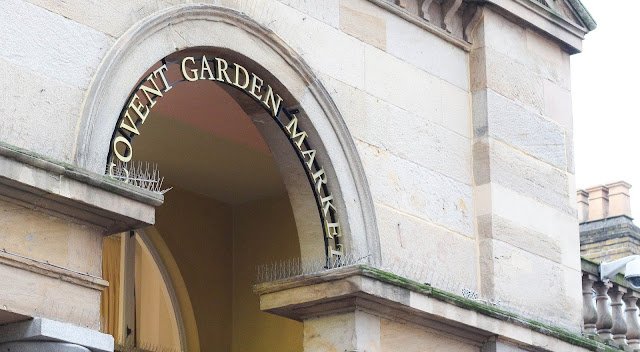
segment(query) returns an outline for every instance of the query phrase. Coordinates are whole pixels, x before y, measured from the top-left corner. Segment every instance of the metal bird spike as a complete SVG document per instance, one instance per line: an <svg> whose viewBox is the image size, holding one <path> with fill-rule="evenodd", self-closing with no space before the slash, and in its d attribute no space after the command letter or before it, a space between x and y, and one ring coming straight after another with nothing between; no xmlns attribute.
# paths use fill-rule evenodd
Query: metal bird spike
<svg viewBox="0 0 640 352"><path fill-rule="evenodd" d="M158 194L164 194L172 188L162 189L164 178L160 176L157 164L146 162L135 162L123 163L119 161L107 167L106 173L109 177Z"/></svg>
<svg viewBox="0 0 640 352"><path fill-rule="evenodd" d="M335 256L331 258L318 258L310 259L292 258L266 264L256 266L256 284L281 280L304 275L314 274L335 269L361 264L366 264L370 254L362 255L355 253L350 253L340 256Z"/></svg>

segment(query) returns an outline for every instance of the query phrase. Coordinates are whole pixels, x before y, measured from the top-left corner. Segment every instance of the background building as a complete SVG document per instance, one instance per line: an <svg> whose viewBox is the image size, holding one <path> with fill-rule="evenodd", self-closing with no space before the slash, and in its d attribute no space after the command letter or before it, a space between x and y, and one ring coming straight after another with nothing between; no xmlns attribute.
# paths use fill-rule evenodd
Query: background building
<svg viewBox="0 0 640 352"><path fill-rule="evenodd" d="M423 1L347 0L313 1L214 1L205 4L176 1L62 2L7 0L0 3L1 68L0 179L0 351L114 351L130 349L208 351L482 351L576 351L605 349L603 343L582 337L583 302L574 180L569 56L580 51L583 37L596 24L578 0Z"/></svg>

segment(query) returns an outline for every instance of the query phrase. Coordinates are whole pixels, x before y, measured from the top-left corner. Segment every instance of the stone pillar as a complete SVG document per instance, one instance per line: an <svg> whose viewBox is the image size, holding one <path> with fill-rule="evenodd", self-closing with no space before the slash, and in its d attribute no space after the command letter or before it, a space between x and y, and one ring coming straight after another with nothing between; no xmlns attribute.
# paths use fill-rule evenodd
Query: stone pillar
<svg viewBox="0 0 640 352"><path fill-rule="evenodd" d="M638 311L637 302L640 295L633 291L629 291L623 296L623 300L625 304L625 309L627 328L627 333L626 335L628 346L633 349L640 349L640 324L638 318Z"/></svg>
<svg viewBox="0 0 640 352"><path fill-rule="evenodd" d="M470 56L472 98L474 195L480 262L480 290L485 299L495 299L517 306L525 311L533 311L574 332L579 332L582 324L582 308L580 254L576 207L572 139L569 55L556 42L504 17L489 6L485 6L482 17L474 32L473 46ZM532 282L545 289L545 294L529 289Z"/></svg>
<svg viewBox="0 0 640 352"><path fill-rule="evenodd" d="M380 318L374 315L358 310L356 311L312 318L304 321L304 352L344 351L356 351L381 352L380 341Z"/></svg>
<svg viewBox="0 0 640 352"><path fill-rule="evenodd" d="M609 283L598 282L593 285L597 295L596 300L597 312L598 316L596 326L598 335L606 342L613 342L611 333L611 329L613 325L613 320L609 308L608 298L607 294L612 285Z"/></svg>
<svg viewBox="0 0 640 352"><path fill-rule="evenodd" d="M609 189L608 196L609 200L608 215L609 217L624 216L631 218L630 196L629 193L631 186L629 183L622 181L617 182L608 184L605 186Z"/></svg>
<svg viewBox="0 0 640 352"><path fill-rule="evenodd" d="M614 285L608 292L611 303L610 303L612 314L612 320L613 322L611 330L613 337L613 339L618 346L626 346L626 341L627 325L625 319L625 315L623 308L622 296L627 292L627 289L618 285Z"/></svg>
<svg viewBox="0 0 640 352"><path fill-rule="evenodd" d="M589 193L589 204L588 221L594 221L604 219L609 217L609 189L605 186L595 186L585 190Z"/></svg>
<svg viewBox="0 0 640 352"><path fill-rule="evenodd" d="M596 324L598 316L594 305L593 298L593 285L597 278L596 276L590 274L584 273L582 277L583 301L583 330L586 335L596 335Z"/></svg>

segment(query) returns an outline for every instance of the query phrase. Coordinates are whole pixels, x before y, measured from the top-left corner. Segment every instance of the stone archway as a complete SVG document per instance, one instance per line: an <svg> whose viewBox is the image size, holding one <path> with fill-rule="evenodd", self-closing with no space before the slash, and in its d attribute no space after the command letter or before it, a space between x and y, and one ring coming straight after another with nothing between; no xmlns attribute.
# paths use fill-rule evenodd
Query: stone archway
<svg viewBox="0 0 640 352"><path fill-rule="evenodd" d="M114 127L129 93L144 72L156 62L171 53L193 47L208 47L225 48L260 63L268 72L280 80L301 110L307 114L300 116L300 123L304 125L318 152L318 157L323 163L336 200L335 205L342 214L344 244L346 249L368 254L370 263L375 264L380 262L380 246L372 199L360 160L352 138L328 93L303 60L275 34L241 13L227 8L212 5L190 4L175 6L159 12L138 23L122 36L103 60L87 93L79 125L74 151L75 164L95 172L103 173Z"/></svg>

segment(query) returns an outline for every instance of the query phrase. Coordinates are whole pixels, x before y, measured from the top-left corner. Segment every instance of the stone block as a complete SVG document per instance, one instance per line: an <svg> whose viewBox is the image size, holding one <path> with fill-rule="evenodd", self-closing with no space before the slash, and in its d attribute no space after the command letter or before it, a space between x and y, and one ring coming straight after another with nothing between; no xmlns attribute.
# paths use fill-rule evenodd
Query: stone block
<svg viewBox="0 0 640 352"><path fill-rule="evenodd" d="M551 80L566 89L570 89L570 78L569 55L565 52L555 43L530 30L523 27L486 8L480 26L482 30L476 36L478 43L474 43L474 48L487 47L500 53L525 66L530 71L544 78Z"/></svg>
<svg viewBox="0 0 640 352"><path fill-rule="evenodd" d="M14 253L76 271L90 274L99 277L102 273L101 260L102 238L102 230L75 223L69 220L49 215L0 199L0 248L10 253Z"/></svg>
<svg viewBox="0 0 640 352"><path fill-rule="evenodd" d="M408 63L378 49L368 46L365 51L365 71L368 73L365 78L365 91L379 98L429 120L440 123L442 119L441 96L441 84L438 78ZM413 84L420 81L419 85Z"/></svg>
<svg viewBox="0 0 640 352"><path fill-rule="evenodd" d="M528 51L528 55L523 57L523 62L529 66L531 70L537 73L541 76L557 84L567 90L571 90L571 84L570 59L569 54L561 49L557 44L528 29L526 32L526 42Z"/></svg>
<svg viewBox="0 0 640 352"><path fill-rule="evenodd" d="M385 319L381 319L381 341L382 351L387 352L395 351L412 352L424 352L427 345L429 351L445 351L468 352L477 352L478 348L474 345L435 330L420 328L414 325Z"/></svg>
<svg viewBox="0 0 640 352"><path fill-rule="evenodd" d="M544 113L544 91L543 78L532 71L524 64L518 62L508 56L488 47L479 50L484 51L484 53L472 54L472 64L473 70L480 65L486 66L479 71L472 74L472 90L476 90L488 88L510 99L521 103L540 114Z"/></svg>
<svg viewBox="0 0 640 352"><path fill-rule="evenodd" d="M380 343L380 318L370 314L357 310L353 312L332 315L309 319L304 322L304 351L316 352L335 351L362 351L381 352Z"/></svg>
<svg viewBox="0 0 640 352"><path fill-rule="evenodd" d="M230 2L229 6L247 14L260 23L272 30L297 52L314 70L336 78L350 85L361 88L364 86L364 48L366 44L334 27L317 19L274 0L252 0L250 1Z"/></svg>
<svg viewBox="0 0 640 352"><path fill-rule="evenodd" d="M570 201L572 186L569 173L555 168L500 141L489 139L488 144L481 148L487 148L490 165L486 165L482 159L474 160L474 167L487 169L491 182L499 184L523 195L528 196L538 201L573 217L576 217L576 205ZM480 142L476 142L476 149L480 148Z"/></svg>
<svg viewBox="0 0 640 352"><path fill-rule="evenodd" d="M409 265L413 267L413 277L408 272L406 276L410 279L420 282L428 282L435 286L444 281L448 280L468 289L477 290L477 248L476 243L473 239L445 229L431 222L397 211L377 202L376 215L378 222L384 267L399 267L403 265ZM452 292L456 294L461 294L461 292Z"/></svg>
<svg viewBox="0 0 640 352"><path fill-rule="evenodd" d="M502 241L490 239L480 241L481 265L492 270L488 273L482 273L482 279L487 281L482 284L484 297L500 300L506 308L522 315L557 326L564 327L572 331L579 331L582 320L581 271L564 266L515 247Z"/></svg>
<svg viewBox="0 0 640 352"><path fill-rule="evenodd" d="M359 39L382 50L386 50L387 44L386 16L380 16L380 11L375 10L382 10L371 4L365 4L374 7L374 11L366 11L370 8L363 9L363 2L351 1L341 1L340 6L340 29L346 33Z"/></svg>
<svg viewBox="0 0 640 352"><path fill-rule="evenodd" d="M298 0L278 0L293 8L318 20L324 22L333 27L339 28L341 21L341 15L340 0L327 0L319 2L318 1Z"/></svg>
<svg viewBox="0 0 640 352"><path fill-rule="evenodd" d="M49 11L53 12L78 23L94 29L115 38L119 37L135 23L157 11L184 2L179 0L164 0L158 1L136 0L99 1L89 2L82 0L70 0L66 1L46 0L26 0Z"/></svg>
<svg viewBox="0 0 640 352"><path fill-rule="evenodd" d="M523 250L530 250L535 255L539 255L574 270L580 270L580 263L577 255L580 245L577 222L575 217L537 201L528 196L493 183L477 187L474 191L479 236L483 238L497 238ZM523 235L524 232L545 243L532 244L533 239ZM548 253L542 254L543 248L547 248ZM487 226L491 222L491 231Z"/></svg>
<svg viewBox="0 0 640 352"><path fill-rule="evenodd" d="M484 47L489 47L501 53L509 55L514 58L522 57L526 55L527 49L526 30L521 26L488 9L484 9L483 13L483 17L479 26L482 30L477 33L474 44L474 49Z"/></svg>
<svg viewBox="0 0 640 352"><path fill-rule="evenodd" d="M565 129L553 122L534 112L519 105L490 89L473 92L473 103L479 106L474 112L474 137L481 137L487 135L508 144L513 147L533 156L542 161L563 170L567 170L567 163Z"/></svg>
<svg viewBox="0 0 640 352"><path fill-rule="evenodd" d="M54 320L66 322L83 327L96 330L100 329L100 291L63 280L61 278L48 276L0 263L0 307L11 312L31 316L38 316Z"/></svg>
<svg viewBox="0 0 640 352"><path fill-rule="evenodd" d="M546 117L548 117L564 127L568 129L573 129L572 104L571 92L568 90L548 80L544 80L544 113Z"/></svg>
<svg viewBox="0 0 640 352"><path fill-rule="evenodd" d="M3 44L3 49L0 53L0 58L29 70L31 75L35 74L46 77L73 87L86 88L93 77L95 70L103 56L110 47L114 40L103 33L22 0L8 0L0 3L0 12L5 15L0 23L0 40ZM47 85L28 82L34 86L46 89ZM61 112L48 107L60 116ZM82 4L78 3L78 7L86 7ZM20 95L29 96L22 91Z"/></svg>
<svg viewBox="0 0 640 352"><path fill-rule="evenodd" d="M559 242L554 238L542 233L529 229L501 216L488 214L477 217L478 239L489 239L491 238L502 241L520 249L550 260L558 263L562 263L562 249Z"/></svg>
<svg viewBox="0 0 640 352"><path fill-rule="evenodd" d="M465 91L469 91L469 75L468 54L463 50L455 46L427 31L397 16L389 16L387 20L387 52L409 63L414 66L446 81Z"/></svg>
<svg viewBox="0 0 640 352"><path fill-rule="evenodd" d="M366 173L374 200L398 210L432 222L447 229L469 237L474 237L474 231L472 187L447 176L430 170L420 165L370 145L358 141L357 145Z"/></svg>
<svg viewBox="0 0 640 352"><path fill-rule="evenodd" d="M451 84L446 81L441 81L442 106L443 118L442 125L459 134L467 138L472 138L472 131L471 100L469 92Z"/></svg>
<svg viewBox="0 0 640 352"><path fill-rule="evenodd" d="M83 99L83 91L78 88L56 80L49 76L34 72L27 68L15 65L0 58L0 69L3 73L0 78L0 140L7 143L39 153L55 159L67 162L71 161L71 157L74 141L74 134L81 104Z"/></svg>
<svg viewBox="0 0 640 352"><path fill-rule="evenodd" d="M471 153L470 140L438 124L428 121L421 117L376 98L362 91L331 78L324 76L323 80L328 90L340 94L334 94L335 101L353 136L362 141L406 159L470 185L471 181ZM457 91L449 95L448 104L457 106L448 108L457 111L453 112L448 116L453 126L457 123L453 121L464 119L466 103L466 94L456 95L459 89L443 81L443 84Z"/></svg>
<svg viewBox="0 0 640 352"><path fill-rule="evenodd" d="M565 130L565 141L567 160L567 171L571 174L575 174L575 166L574 143L573 130Z"/></svg>

